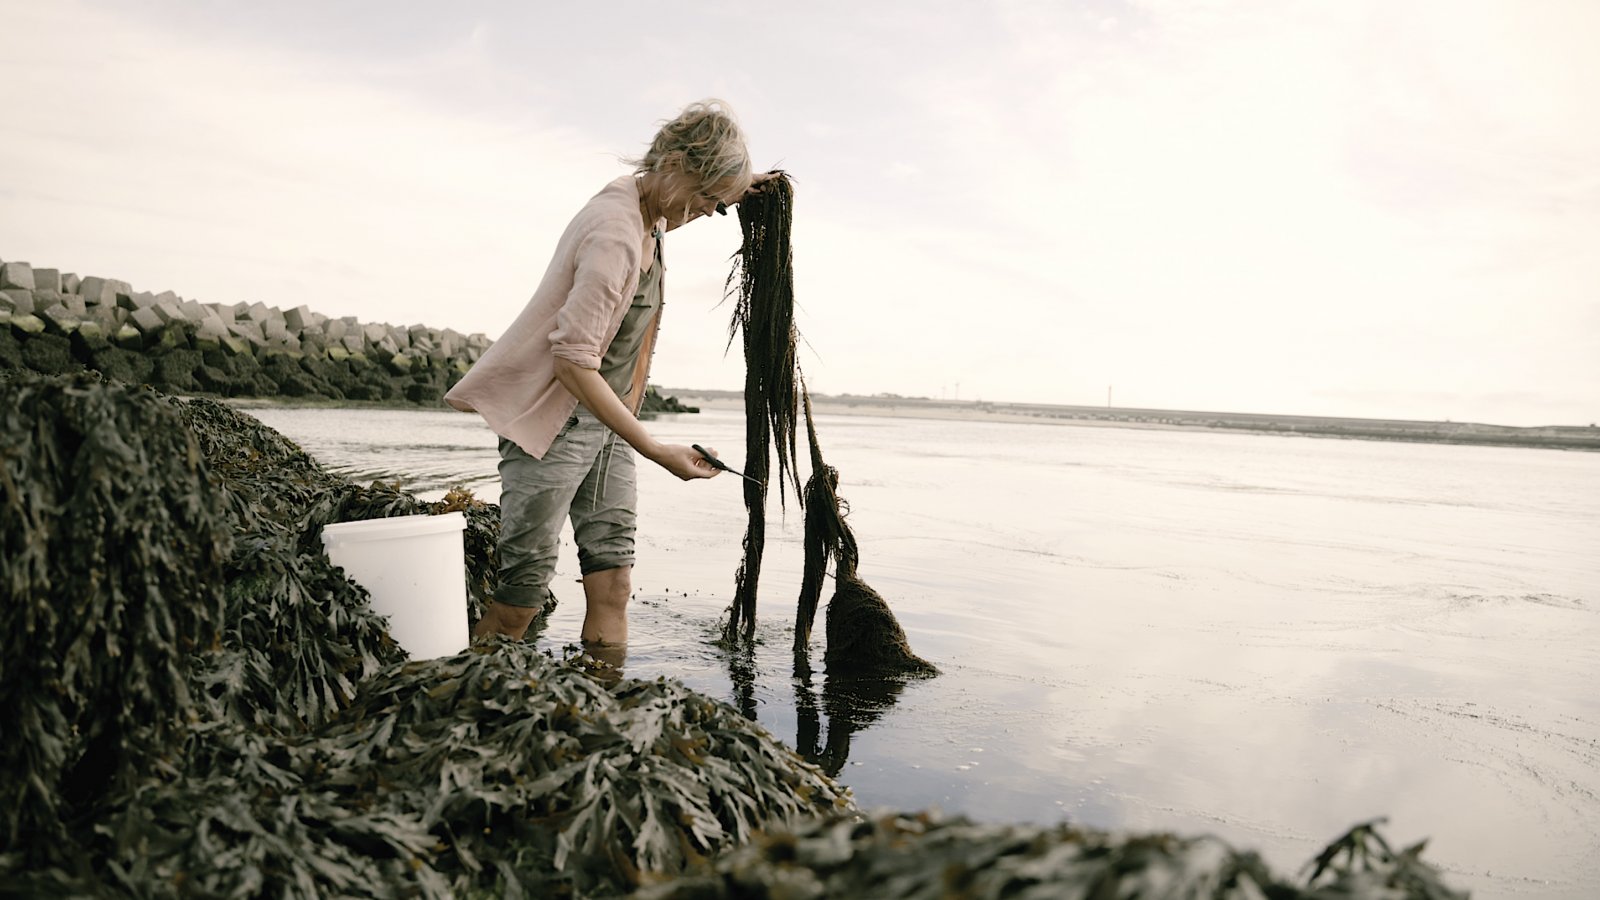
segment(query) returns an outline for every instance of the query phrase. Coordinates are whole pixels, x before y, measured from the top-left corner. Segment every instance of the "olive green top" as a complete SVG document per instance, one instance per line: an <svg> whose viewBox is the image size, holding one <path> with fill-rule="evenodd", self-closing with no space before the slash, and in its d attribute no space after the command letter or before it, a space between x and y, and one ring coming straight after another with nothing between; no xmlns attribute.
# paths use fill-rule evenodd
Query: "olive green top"
<svg viewBox="0 0 1600 900"><path fill-rule="evenodd" d="M632 388L631 382L637 359L662 302L662 233L658 230L654 233L655 245L654 258L649 270L640 274L637 290L615 336L607 348L599 367L599 373L621 400L627 401Z"/></svg>

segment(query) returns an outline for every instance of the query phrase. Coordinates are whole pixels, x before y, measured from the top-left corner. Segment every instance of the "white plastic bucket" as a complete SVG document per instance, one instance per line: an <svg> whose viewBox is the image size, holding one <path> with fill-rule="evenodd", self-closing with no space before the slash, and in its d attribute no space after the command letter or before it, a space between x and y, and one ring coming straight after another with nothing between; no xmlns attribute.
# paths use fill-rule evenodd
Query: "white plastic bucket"
<svg viewBox="0 0 1600 900"><path fill-rule="evenodd" d="M389 633L414 660L456 654L470 644L465 581L464 543L465 517L459 511L438 515L415 515L330 524L323 528L322 538L329 559L369 593L374 611L389 618Z"/></svg>

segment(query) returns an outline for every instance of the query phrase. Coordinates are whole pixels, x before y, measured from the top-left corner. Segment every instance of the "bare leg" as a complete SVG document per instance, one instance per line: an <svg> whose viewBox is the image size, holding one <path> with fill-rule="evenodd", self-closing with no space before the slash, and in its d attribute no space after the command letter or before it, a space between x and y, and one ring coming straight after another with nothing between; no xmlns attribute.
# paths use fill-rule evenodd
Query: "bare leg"
<svg viewBox="0 0 1600 900"><path fill-rule="evenodd" d="M627 607L631 593L631 566L621 566L591 573L582 577L586 598L586 613L581 633L582 641L607 645L626 645L628 638Z"/></svg>
<svg viewBox="0 0 1600 900"><path fill-rule="evenodd" d="M538 608L514 606L490 601L483 615L474 627L472 636L475 640L492 634L500 634L520 641L539 610Z"/></svg>

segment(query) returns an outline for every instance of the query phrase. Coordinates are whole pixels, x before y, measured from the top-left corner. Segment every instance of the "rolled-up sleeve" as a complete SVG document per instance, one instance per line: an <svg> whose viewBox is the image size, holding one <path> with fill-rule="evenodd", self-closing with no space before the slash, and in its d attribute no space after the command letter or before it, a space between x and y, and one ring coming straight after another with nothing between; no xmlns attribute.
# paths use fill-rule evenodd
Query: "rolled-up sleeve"
<svg viewBox="0 0 1600 900"><path fill-rule="evenodd" d="M550 336L553 355L586 368L599 369L612 324L630 300L629 287L637 270L640 249L635 241L618 230L601 228L589 233L580 242L576 251L573 287L556 315L556 327Z"/></svg>

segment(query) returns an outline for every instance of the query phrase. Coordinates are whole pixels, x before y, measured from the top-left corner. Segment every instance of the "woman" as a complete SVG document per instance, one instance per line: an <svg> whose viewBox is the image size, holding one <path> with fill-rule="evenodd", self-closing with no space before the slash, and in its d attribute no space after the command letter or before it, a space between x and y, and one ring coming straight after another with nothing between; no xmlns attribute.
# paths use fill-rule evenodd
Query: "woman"
<svg viewBox="0 0 1600 900"><path fill-rule="evenodd" d="M615 179L585 205L562 234L544 279L521 314L444 399L456 409L478 412L500 437L502 491L498 590L473 634L520 637L548 601L563 518L572 518L587 606L581 637L591 647L618 647L626 643L635 522L635 451L683 479L711 478L719 474L692 447L657 442L637 419L661 314L663 273L661 245L664 233L742 199L756 181L740 129L724 102L693 103L662 126L632 175Z"/></svg>

